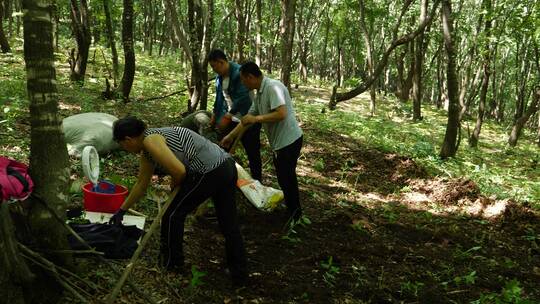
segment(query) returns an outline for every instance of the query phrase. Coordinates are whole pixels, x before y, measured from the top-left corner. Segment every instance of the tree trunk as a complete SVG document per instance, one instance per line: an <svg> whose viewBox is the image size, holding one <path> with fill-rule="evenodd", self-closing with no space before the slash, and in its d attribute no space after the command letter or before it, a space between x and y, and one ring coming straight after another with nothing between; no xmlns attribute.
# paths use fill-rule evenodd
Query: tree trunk
<svg viewBox="0 0 540 304"><path fill-rule="evenodd" d="M129 97L132 86L134 80L135 70L135 58L133 34L133 15L134 11L133 6L133 0L123 0L123 6L124 8L122 16L122 38L124 53L124 69L122 79L120 85L123 100L126 102L129 101Z"/></svg>
<svg viewBox="0 0 540 304"><path fill-rule="evenodd" d="M502 123L504 119L505 115L506 98L500 98L501 94L505 88L506 79L501 72L501 77L499 77L500 81L493 89L498 91L494 95L498 97L496 101L496 105L495 114L496 120L498 123ZM501 66L500 67L500 71L505 71L506 69L508 58L510 52L510 48L508 48L507 51L503 57Z"/></svg>
<svg viewBox="0 0 540 304"><path fill-rule="evenodd" d="M341 69L342 63L342 52L341 41L339 33L336 36L336 46L337 50L336 65L336 77L337 87L340 87L342 84L342 73Z"/></svg>
<svg viewBox="0 0 540 304"><path fill-rule="evenodd" d="M366 47L366 53L368 72L368 77L374 78L373 45L371 37L365 22L365 5L363 0L359 0L360 12L360 27L363 34L364 40ZM375 115L376 101L375 82L370 87L370 115L373 116Z"/></svg>
<svg viewBox="0 0 540 304"><path fill-rule="evenodd" d="M28 96L30 103L31 140L30 149L30 173L35 185L28 218L30 231L37 248L45 249L49 251L68 249L67 236L62 224L65 219L65 212L68 201L69 169L68 156L63 133L61 129L61 119L58 113L58 101L56 85L56 75L54 63L52 23L52 0L23 0L23 9L27 11L24 16L24 55L26 66ZM36 296L35 303L40 302L53 303L60 295L57 285L55 280L42 278L35 281L30 293ZM60 265L71 264L71 257L67 254L47 254L47 258ZM54 212L57 216L52 216L50 212Z"/></svg>
<svg viewBox="0 0 540 304"><path fill-rule="evenodd" d="M451 0L442 0L442 22L443 36L448 59L447 68L447 83L449 104L448 109L448 120L445 135L440 154L440 158L444 159L455 156L458 147L456 146L459 126L459 110L458 89L459 91L456 69L456 60L453 42L453 22L451 18Z"/></svg>
<svg viewBox="0 0 540 304"><path fill-rule="evenodd" d="M256 0L256 8L257 24L256 29L257 29L255 45L256 53L256 57L255 61L258 66L261 66L262 62L261 63L262 51L262 33L263 29L262 8L262 1L260 0Z"/></svg>
<svg viewBox="0 0 540 304"><path fill-rule="evenodd" d="M70 0L71 6L72 28L77 44L77 52L74 50L71 51L70 60L71 74L70 79L73 81L84 82L85 74L87 65L89 49L91 44L90 19L87 1L85 0L80 0L80 7L77 0Z"/></svg>
<svg viewBox="0 0 540 304"><path fill-rule="evenodd" d="M0 205L0 217L3 221L0 221L0 270L0 283L2 287L0 290L0 296L4 303L8 303L21 304L25 303L24 288L30 285L35 276L31 272L19 251L13 222L11 218L11 214L7 202Z"/></svg>
<svg viewBox="0 0 540 304"><path fill-rule="evenodd" d="M524 115L517 119L513 127L510 135L508 141L510 147L515 147L520 136L522 130L524 126L532 115L538 111L538 105L540 97L540 89L537 89L532 102L528 108Z"/></svg>
<svg viewBox="0 0 540 304"><path fill-rule="evenodd" d="M528 38L524 38L522 45L521 43L522 52L518 51L516 53L516 62L520 67L520 71L518 75L517 83L516 88L516 106L514 114L514 123L521 117L522 117L525 109L526 101L528 94L529 94L527 84L530 74L529 45Z"/></svg>
<svg viewBox="0 0 540 304"><path fill-rule="evenodd" d="M292 58L293 44L295 29L295 20L296 4L296 0L281 0L281 14L280 31L282 43L281 48L281 80L286 87L290 90L292 65Z"/></svg>
<svg viewBox="0 0 540 304"><path fill-rule="evenodd" d="M107 34L108 43L111 49L112 60L113 70L113 83L115 88L117 84L119 66L118 59L118 55L116 47L115 31L114 33L112 22L110 10L110 0L103 0L104 9Z"/></svg>
<svg viewBox="0 0 540 304"><path fill-rule="evenodd" d="M188 84L190 95L190 100L187 105L187 111L192 112L196 110L199 105L202 110L207 108L208 87L207 58L210 50L216 42L216 37L213 37L213 30L214 0L208 0L206 8L202 6L200 1L188 0L188 33L184 32L179 20L174 2L170 0L165 0L164 4L171 20L174 37L178 42L187 58L190 60L191 68L191 78ZM226 20L232 13L228 13L222 20L217 31L221 32Z"/></svg>
<svg viewBox="0 0 540 304"><path fill-rule="evenodd" d="M237 57L238 62L244 62L245 58L244 52L247 41L246 32L246 14L245 10L249 7L247 2L243 0L235 0L235 14L237 21L237 25L238 27L236 33L236 40L237 44L238 58Z"/></svg>
<svg viewBox="0 0 540 304"><path fill-rule="evenodd" d="M3 22L4 14L4 6L3 1L0 1L0 48L3 54L4 53L10 53L11 51L10 45L4 32Z"/></svg>
<svg viewBox="0 0 540 304"><path fill-rule="evenodd" d="M421 109L421 105L423 93L422 78L423 68L424 54L426 50L426 47L424 43L424 32L421 32L416 39L416 49L414 55L413 87L413 120L416 121L422 120ZM427 0L422 0L421 4L420 23L424 22L427 15Z"/></svg>
<svg viewBox="0 0 540 304"><path fill-rule="evenodd" d="M328 60L327 53L328 46L329 34L331 23L327 12L325 19L325 32L323 40L323 54L322 59L320 63L319 62L320 66L319 76L320 80L326 79L327 77L327 64Z"/></svg>
<svg viewBox="0 0 540 304"><path fill-rule="evenodd" d="M490 47L490 40L492 23L490 13L491 15L491 0L483 0L482 4L484 15L485 21L485 25L484 30L486 39L485 42L485 46L483 54L483 77L481 89L480 93L478 113L476 124L472 134L469 140L469 145L474 148L477 147L478 142L481 129L483 122L486 104L486 100L487 92L489 84L491 58L490 57L491 50Z"/></svg>

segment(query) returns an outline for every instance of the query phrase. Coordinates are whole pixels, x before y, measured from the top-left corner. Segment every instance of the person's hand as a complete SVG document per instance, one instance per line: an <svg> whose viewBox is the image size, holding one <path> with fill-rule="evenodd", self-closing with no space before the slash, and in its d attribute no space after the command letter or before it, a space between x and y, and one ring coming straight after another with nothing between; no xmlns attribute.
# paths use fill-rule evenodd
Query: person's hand
<svg viewBox="0 0 540 304"><path fill-rule="evenodd" d="M253 124L257 122L257 120L256 116L249 114L247 114L243 116L241 121L243 125L247 126L248 125Z"/></svg>
<svg viewBox="0 0 540 304"><path fill-rule="evenodd" d="M109 224L114 225L121 225L123 220L123 217L126 212L126 210L119 208L113 215L110 219L109 222Z"/></svg>
<svg viewBox="0 0 540 304"><path fill-rule="evenodd" d="M224 148L226 148L226 149L230 147L233 141L233 139L230 135L226 135L220 142L219 145Z"/></svg>

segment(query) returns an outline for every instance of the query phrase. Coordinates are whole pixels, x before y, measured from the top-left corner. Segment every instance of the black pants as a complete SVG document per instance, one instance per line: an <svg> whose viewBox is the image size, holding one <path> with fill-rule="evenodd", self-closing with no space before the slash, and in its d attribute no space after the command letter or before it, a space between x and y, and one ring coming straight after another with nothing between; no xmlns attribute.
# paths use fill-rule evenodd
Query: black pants
<svg viewBox="0 0 540 304"><path fill-rule="evenodd" d="M302 147L303 140L303 136L302 136L291 144L274 152L273 162L275 166L278 182L283 191L286 204L291 215L294 219L298 219L302 213L299 197L299 191L296 171L297 161L300 155L300 151Z"/></svg>
<svg viewBox="0 0 540 304"><path fill-rule="evenodd" d="M244 133L241 139L242 144L244 148L248 158L251 177L257 180L262 181L262 163L260 150L261 148L260 136L261 130L261 123L257 123L250 126ZM232 122L230 126L227 130L222 136L223 137L235 128L239 124L236 122Z"/></svg>
<svg viewBox="0 0 540 304"><path fill-rule="evenodd" d="M247 272L245 250L237 219L235 196L237 173L234 160L230 157L221 165L215 169L203 175L189 174L181 186L181 189L163 216L161 226L161 248L164 266L168 268L174 266L183 264L184 259L182 246L185 217L194 210L207 199L212 197L215 207L220 229L225 238L226 259L233 279L246 276Z"/></svg>

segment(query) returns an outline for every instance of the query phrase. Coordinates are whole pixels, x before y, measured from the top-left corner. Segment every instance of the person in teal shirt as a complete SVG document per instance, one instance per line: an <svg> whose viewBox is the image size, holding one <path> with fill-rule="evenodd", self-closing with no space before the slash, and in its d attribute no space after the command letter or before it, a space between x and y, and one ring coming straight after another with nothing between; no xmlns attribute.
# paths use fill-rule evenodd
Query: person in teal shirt
<svg viewBox="0 0 540 304"><path fill-rule="evenodd" d="M214 49L209 53L208 60L211 67L216 74L216 97L213 109L213 115L210 123L218 128L219 140L225 136L239 124L243 116L247 114L252 104L249 94L249 90L242 83L240 79L240 65L233 61L228 61L227 57L223 51L218 49ZM241 140L248 158L251 175L254 179L262 181L262 163L260 153L260 135L261 125L256 123L251 126L242 136Z"/></svg>
<svg viewBox="0 0 540 304"><path fill-rule="evenodd" d="M288 90L280 81L264 76L256 63L252 62L245 62L240 69L240 79L247 88L251 90L250 95L252 104L247 114L243 116L240 124L221 140L220 144L224 147L230 146L236 136L240 135L244 128L256 123L261 123L270 143L273 152L273 159L279 185L284 193L286 203L291 217L296 221L302 217L302 211L299 199L299 192L296 171L297 161L299 157L303 141L303 132L299 126Z"/></svg>

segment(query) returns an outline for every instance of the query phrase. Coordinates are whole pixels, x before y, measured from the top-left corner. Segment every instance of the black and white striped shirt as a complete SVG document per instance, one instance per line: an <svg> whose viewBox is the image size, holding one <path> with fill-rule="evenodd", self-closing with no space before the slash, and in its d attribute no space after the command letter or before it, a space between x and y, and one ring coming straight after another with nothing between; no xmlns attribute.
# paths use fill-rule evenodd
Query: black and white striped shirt
<svg viewBox="0 0 540 304"><path fill-rule="evenodd" d="M220 166L230 155L218 146L207 139L192 131L186 128L180 127L166 127L162 128L149 128L145 130L144 135L145 137L152 134L161 134L166 140L166 144L176 156L184 165L188 171L193 171L202 174L206 173ZM144 152L146 157L159 169L164 170L151 156L148 152Z"/></svg>

